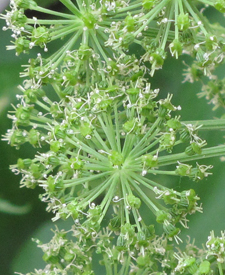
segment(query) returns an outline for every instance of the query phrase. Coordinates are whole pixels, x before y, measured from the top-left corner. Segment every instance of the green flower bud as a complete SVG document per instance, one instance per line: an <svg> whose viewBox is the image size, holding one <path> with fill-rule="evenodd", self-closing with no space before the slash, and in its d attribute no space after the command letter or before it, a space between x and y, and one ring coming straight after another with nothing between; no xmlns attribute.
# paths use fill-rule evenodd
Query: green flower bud
<svg viewBox="0 0 225 275"><path fill-rule="evenodd" d="M65 261L70 263L74 258L76 255L72 253L68 252L66 252L64 256L64 259Z"/></svg>
<svg viewBox="0 0 225 275"><path fill-rule="evenodd" d="M121 226L121 220L119 216L115 216L115 217L111 219L109 225L109 229L113 231L119 231Z"/></svg>
<svg viewBox="0 0 225 275"><path fill-rule="evenodd" d="M97 21L93 14L89 13L87 13L83 15L82 19L84 23L85 26L89 29L93 29L94 27L97 22Z"/></svg>
<svg viewBox="0 0 225 275"><path fill-rule="evenodd" d="M60 142L56 140L52 140L51 142L50 140L50 150L56 153L57 152L59 151L61 147L61 143Z"/></svg>
<svg viewBox="0 0 225 275"><path fill-rule="evenodd" d="M189 258L185 259L185 264L187 268L187 271L191 273L189 274L196 274L196 272L198 268L197 264L196 263L196 259L193 257L187 257Z"/></svg>
<svg viewBox="0 0 225 275"><path fill-rule="evenodd" d="M139 231L137 234L137 241L140 246L147 246L148 245L148 241L147 241L145 233L143 231Z"/></svg>
<svg viewBox="0 0 225 275"><path fill-rule="evenodd" d="M16 114L15 115L17 119L16 122L17 125L26 126L28 126L30 123L30 119L31 111L33 107L29 106L30 107L24 107L20 105L16 111Z"/></svg>
<svg viewBox="0 0 225 275"><path fill-rule="evenodd" d="M66 137L66 135L64 129L62 129L60 125L56 125L54 128L54 135L55 135L57 139L62 139L63 141Z"/></svg>
<svg viewBox="0 0 225 275"><path fill-rule="evenodd" d="M192 167L191 165L184 164L180 163L176 168L175 173L181 176L190 176Z"/></svg>
<svg viewBox="0 0 225 275"><path fill-rule="evenodd" d="M111 153L108 157L109 161L113 164L111 165L117 165L119 166L123 164L124 160L124 158L122 154L116 151L111 151Z"/></svg>
<svg viewBox="0 0 225 275"><path fill-rule="evenodd" d="M116 62L113 61L109 61L107 66L107 70L111 76L114 76L118 74L119 72L119 67L118 67Z"/></svg>
<svg viewBox="0 0 225 275"><path fill-rule="evenodd" d="M25 38L26 37L20 36L22 37L17 38L15 42L15 48L17 55L22 54L20 53L26 52L26 54L29 50L29 47L30 41Z"/></svg>
<svg viewBox="0 0 225 275"><path fill-rule="evenodd" d="M143 231L145 235L147 240L152 240L155 236L155 229L154 225L148 225L150 226L145 226L143 229Z"/></svg>
<svg viewBox="0 0 225 275"><path fill-rule="evenodd" d="M170 238L175 237L180 231L180 229L175 227L174 225L169 222L167 222L165 223L164 221L163 228L169 239Z"/></svg>
<svg viewBox="0 0 225 275"><path fill-rule="evenodd" d="M170 128L174 130L177 130L181 128L181 124L178 118L173 118L169 120L166 122L166 123L169 129Z"/></svg>
<svg viewBox="0 0 225 275"><path fill-rule="evenodd" d="M185 190L181 192L181 198L179 204L180 205L186 208L190 214L195 212L196 210L196 203L199 199L199 197L197 197L195 191L192 189L191 189L187 191Z"/></svg>
<svg viewBox="0 0 225 275"><path fill-rule="evenodd" d="M124 20L124 22L127 28L128 32L131 32L135 30L135 19L130 15L128 15Z"/></svg>
<svg viewBox="0 0 225 275"><path fill-rule="evenodd" d="M128 48L129 45L133 43L135 38L134 34L130 33L126 33L123 37L121 43L122 47Z"/></svg>
<svg viewBox="0 0 225 275"><path fill-rule="evenodd" d="M37 100L36 90L30 89L29 89L24 92L24 96L26 100L27 103L35 103Z"/></svg>
<svg viewBox="0 0 225 275"><path fill-rule="evenodd" d="M190 140L190 134L188 130L187 129L183 129L180 133L180 140L183 142L189 142Z"/></svg>
<svg viewBox="0 0 225 275"><path fill-rule="evenodd" d="M112 102L112 99L102 99L98 104L98 109L102 110L106 110L107 108L111 106Z"/></svg>
<svg viewBox="0 0 225 275"><path fill-rule="evenodd" d="M136 88L131 88L126 91L129 96L131 103L133 104L137 101L139 93L140 93L140 89Z"/></svg>
<svg viewBox="0 0 225 275"><path fill-rule="evenodd" d="M47 188L49 192L54 192L55 190L55 181L56 181L54 177L51 175L50 175L47 180L47 182L48 188Z"/></svg>
<svg viewBox="0 0 225 275"><path fill-rule="evenodd" d="M78 211L79 209L78 204L76 200L74 200L67 205L67 209L71 212L72 217L74 220L77 219L78 215L79 215L79 211Z"/></svg>
<svg viewBox="0 0 225 275"><path fill-rule="evenodd" d="M121 233L124 235L130 236L128 237L130 238L134 237L135 233L134 225L133 227L131 224L127 223L121 226Z"/></svg>
<svg viewBox="0 0 225 275"><path fill-rule="evenodd" d="M25 25L26 21L27 23L27 18L23 12L22 10L18 10L14 11L11 17L12 22L16 21L15 22L15 23L21 26Z"/></svg>
<svg viewBox="0 0 225 275"><path fill-rule="evenodd" d="M87 136L91 136L93 128L92 127L88 122L83 122L80 127L79 129L82 136L87 137Z"/></svg>
<svg viewBox="0 0 225 275"><path fill-rule="evenodd" d="M43 26L41 26L37 28L34 28L32 32L32 36L31 41L35 43L37 45L41 46L41 47L48 42L49 42L50 38L49 32L47 28Z"/></svg>
<svg viewBox="0 0 225 275"><path fill-rule="evenodd" d="M26 141L26 133L25 135L24 131L18 130L14 130L10 138L10 145L13 146L18 146L24 144Z"/></svg>
<svg viewBox="0 0 225 275"><path fill-rule="evenodd" d="M91 56L92 55L92 51L90 47L89 46L85 44L81 44L81 46L79 48L78 53L78 57L83 61L84 61L88 60Z"/></svg>
<svg viewBox="0 0 225 275"><path fill-rule="evenodd" d="M136 261L138 266L138 267L143 268L141 267L149 266L150 262L149 257L149 255L144 255L146 256L139 256Z"/></svg>
<svg viewBox="0 0 225 275"><path fill-rule="evenodd" d="M188 29L190 26L189 16L187 12L186 14L180 14L178 15L176 25L177 23L178 28L180 31L184 31Z"/></svg>
<svg viewBox="0 0 225 275"><path fill-rule="evenodd" d="M123 130L128 133L132 131L137 130L137 122L135 118L132 119L128 121L123 124Z"/></svg>
<svg viewBox="0 0 225 275"><path fill-rule="evenodd" d="M65 81L68 85L75 86L78 82L78 73L76 71L72 70L64 72L62 79L63 77L63 81Z"/></svg>
<svg viewBox="0 0 225 275"><path fill-rule="evenodd" d="M42 177L42 170L40 165L38 164L32 163L30 167L30 170L32 174L35 179L38 179Z"/></svg>
<svg viewBox="0 0 225 275"><path fill-rule="evenodd" d="M143 156L142 157L142 161L144 165L146 168L150 168L157 167L158 165L158 157L155 155L148 154Z"/></svg>
<svg viewBox="0 0 225 275"><path fill-rule="evenodd" d="M171 133L167 133L163 134L160 140L161 147L167 149L168 152L171 152L173 148L174 144L175 146L176 136L174 131L169 132Z"/></svg>
<svg viewBox="0 0 225 275"><path fill-rule="evenodd" d="M32 162L32 160L30 159L23 159L19 158L17 161L17 165L18 169L28 169L30 166Z"/></svg>
<svg viewBox="0 0 225 275"><path fill-rule="evenodd" d="M19 7L26 10L27 9L34 9L37 5L37 3L35 1L31 0L15 0L15 2L18 6Z"/></svg>
<svg viewBox="0 0 225 275"><path fill-rule="evenodd" d="M133 195L134 194L131 194L127 196L127 201L130 206L136 209L139 209L141 205L141 200Z"/></svg>
<svg viewBox="0 0 225 275"><path fill-rule="evenodd" d="M97 207L91 208L88 210L88 216L91 220L93 222L97 222L99 219L102 213L102 210L100 206L95 206Z"/></svg>
<svg viewBox="0 0 225 275"><path fill-rule="evenodd" d="M155 4L156 1L154 0L142 0L142 5L144 9L148 10L152 8Z"/></svg>
<svg viewBox="0 0 225 275"><path fill-rule="evenodd" d="M39 138L40 134L38 130L32 129L31 129L28 134L28 140L30 144L34 146L38 145Z"/></svg>
<svg viewBox="0 0 225 275"><path fill-rule="evenodd" d="M159 223L164 223L165 220L167 220L170 214L169 213L164 211L165 210L160 210L156 212L156 221Z"/></svg>
<svg viewBox="0 0 225 275"><path fill-rule="evenodd" d="M51 106L50 109L51 115L55 118L59 118L63 117L64 113L62 109L61 108L58 103L54 102Z"/></svg>
<svg viewBox="0 0 225 275"><path fill-rule="evenodd" d="M206 41L205 45L207 50L210 51L211 51L218 47L218 44L217 37L214 35L207 34L206 37L205 41ZM224 3L225 5L225 0ZM224 9L225 11L225 8Z"/></svg>
<svg viewBox="0 0 225 275"><path fill-rule="evenodd" d="M162 66L164 63L164 59L165 59L164 55L161 54L157 52L153 52L155 53L152 53L150 59L150 63L155 67L153 68L158 69L162 68Z"/></svg>
<svg viewBox="0 0 225 275"><path fill-rule="evenodd" d="M176 203L177 203L178 199L176 194L173 192L168 191L163 195L163 199L166 204L168 204L172 205Z"/></svg>
<svg viewBox="0 0 225 275"><path fill-rule="evenodd" d="M183 50L182 44L178 39L174 39L170 45L169 46L171 54L171 55L176 57L177 60L178 58L182 53L182 49Z"/></svg>
<svg viewBox="0 0 225 275"><path fill-rule="evenodd" d="M214 7L219 11L222 13L225 13L225 1L223 0L219 0L215 2Z"/></svg>
<svg viewBox="0 0 225 275"><path fill-rule="evenodd" d="M198 272L201 274L208 274L210 271L210 262L205 260L206 261L201 262L201 263L199 267Z"/></svg>
<svg viewBox="0 0 225 275"><path fill-rule="evenodd" d="M85 163L81 160L77 158L71 158L70 161L71 164L70 165L71 168L75 170L81 170L84 164Z"/></svg>
<svg viewBox="0 0 225 275"><path fill-rule="evenodd" d="M168 111L175 111L176 109L176 108L171 102L171 98L172 98L170 94L166 99L163 99L159 101L160 106L159 111L159 116L163 116L161 117L165 116L165 111L163 114L163 110L160 110L162 109L160 108L165 109L166 111L170 110Z"/></svg>
<svg viewBox="0 0 225 275"><path fill-rule="evenodd" d="M191 145L186 148L185 151L186 154L191 156L192 155L197 154L201 154L202 152L202 148L201 150L202 145L196 142L192 142Z"/></svg>
<svg viewBox="0 0 225 275"><path fill-rule="evenodd" d="M55 156L50 156L47 161L47 162L49 165L58 166L60 164L60 160Z"/></svg>
<svg viewBox="0 0 225 275"><path fill-rule="evenodd" d="M124 237L120 235L119 235L117 239L116 248L118 251L122 251L126 250L126 241Z"/></svg>
<svg viewBox="0 0 225 275"><path fill-rule="evenodd" d="M57 256L50 255L47 253L45 253L42 258L43 258L43 259L45 262L53 264L53 265L58 263L59 261L59 257Z"/></svg>

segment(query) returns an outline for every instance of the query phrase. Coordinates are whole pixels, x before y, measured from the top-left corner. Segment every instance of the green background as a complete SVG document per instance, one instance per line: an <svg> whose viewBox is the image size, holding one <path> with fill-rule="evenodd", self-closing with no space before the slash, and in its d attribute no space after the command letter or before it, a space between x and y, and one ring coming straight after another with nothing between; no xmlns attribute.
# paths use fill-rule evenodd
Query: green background
<svg viewBox="0 0 225 275"><path fill-rule="evenodd" d="M9 275L16 271L25 273L31 271L35 268L41 268L44 264L41 258L42 254L41 250L36 248L36 244L30 240L32 237L41 239L41 241L48 242L52 234L50 230L54 226L50 221L51 215L45 212L45 205L39 201L38 196L40 189L28 190L24 188L20 189L19 186L20 177L13 174L9 169L9 165L13 164L17 161L18 157L31 157L34 153L34 149L29 146L23 146L20 150L10 147L6 142L0 141L0 198L18 206L28 205L32 208L27 214L21 215L16 215L0 212L0 274ZM189 229L182 231L181 237L186 240L188 235L196 240L196 244L200 246L205 243L211 230L215 230L216 234L219 235L221 230L225 230L225 190L224 186L225 178L225 163L220 161L218 158L205 161L199 161L200 164L213 164L213 175L200 182L191 182L185 179L180 179L176 177L157 177L158 181L174 188L181 189L194 188L200 197L203 204L204 212L203 214L198 213L190 217ZM210 119L221 116L225 113L223 109L212 111L212 106L208 105L205 99L198 99L196 94L200 91L200 83L193 84L187 83L182 84L183 77L180 71L185 68L181 60L178 61L171 58L168 58L162 71L157 72L152 83L152 88L160 88L160 97L166 97L168 93L174 94L173 103L182 106L181 117L185 120L193 120ZM17 86L22 83L22 79L18 77L21 70L21 65L27 63L28 56L24 55L16 57L14 51L6 51L5 46L10 44L10 31L4 32L1 30L5 23L1 19L0 24L0 135L3 135L7 130L11 128L11 122L7 117L7 112L12 109L11 104L17 104L16 95L18 91ZM212 131L203 133L203 137L207 139L209 145L215 145L224 143L224 132L216 132ZM208 14L212 21L218 18L218 14L209 9ZM224 78L225 67L223 65L217 73ZM70 226L59 221L58 225L64 227ZM184 61L189 62L188 58L184 56ZM221 22L225 19L221 16Z"/></svg>

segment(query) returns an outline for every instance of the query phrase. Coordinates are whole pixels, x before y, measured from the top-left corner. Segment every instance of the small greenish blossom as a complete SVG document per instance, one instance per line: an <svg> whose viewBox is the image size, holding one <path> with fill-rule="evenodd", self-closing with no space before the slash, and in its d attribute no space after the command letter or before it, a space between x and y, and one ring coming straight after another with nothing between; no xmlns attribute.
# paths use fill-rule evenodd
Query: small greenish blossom
<svg viewBox="0 0 225 275"><path fill-rule="evenodd" d="M181 107L172 104L173 90L166 98L162 98L160 90L151 88L150 80L158 69L162 69L169 54L177 59L186 54L194 59L185 72L185 81L193 82L205 76L210 80L203 87L199 97L204 96L217 107L224 106L224 81L213 75L215 68L224 63L225 41L224 28L216 24L210 24L204 11L209 5L224 14L225 1L153 0L119 0L115 1L101 0L60 0L63 6L62 11L54 11L40 6L33 0L10 0L10 10L0 17L7 21L4 30L11 29L13 41L9 49L14 49L17 55L32 52L34 46L40 50L22 69L23 84L19 86L18 102L8 116L12 121L12 129L8 130L3 139L18 150L26 142L36 149L33 158L20 158L11 168L14 173L21 175L21 186L29 188L41 187L44 191L38 196L47 205L45 209L53 214L52 222L70 219L73 224L69 231L54 229L52 239L46 245L36 240L38 246L43 250L46 267L28 274L94 275L93 258L98 254L100 264L104 266L106 275L179 275L211 275L224 273L224 234L218 239L212 232L203 251L189 242L182 251L175 252L173 242L183 242L179 235L183 227L188 229L188 216L202 211L202 206L194 189L168 187L166 177L179 178L186 177L196 182L211 175L212 165L204 165L204 159L225 154L225 145L208 146L206 141L200 136L203 130L225 130L225 120L182 121ZM28 16L27 10L42 13L42 19ZM164 234L157 235L154 223L160 224ZM50 53L51 42L56 44L56 50ZM133 48L138 46L141 50L134 53ZM62 47L58 40L64 41Z"/></svg>

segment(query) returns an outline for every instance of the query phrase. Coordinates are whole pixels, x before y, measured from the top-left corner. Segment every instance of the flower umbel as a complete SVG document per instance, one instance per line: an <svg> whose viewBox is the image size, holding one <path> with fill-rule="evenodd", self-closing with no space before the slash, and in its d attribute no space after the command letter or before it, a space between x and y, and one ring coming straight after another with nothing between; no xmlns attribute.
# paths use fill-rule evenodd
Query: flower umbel
<svg viewBox="0 0 225 275"><path fill-rule="evenodd" d="M40 51L35 58L30 58L21 75L25 79L16 98L20 101L8 115L12 120L12 129L7 132L3 139L18 149L27 142L37 150L33 158L18 159L17 164L11 166L12 172L22 175L21 185L32 189L38 186L44 189L39 199L47 203L47 210L54 214L53 221L71 219L74 223L68 232L56 229L52 239L48 244L36 243L42 248L47 265L44 270L36 270L34 274L94 274L92 263L94 252L100 255L107 275L150 274L154 275L179 274L210 275L216 269L223 275L223 239L215 238L213 232L207 243L208 252L202 252L189 242L184 251L175 253L171 241L182 241L178 235L183 227L188 229L188 216L197 212L202 212L202 206L198 204L199 198L193 189L169 187L166 177L186 177L196 182L209 176L213 167L202 163L202 159L225 155L225 145L207 146L207 142L201 136L201 130L224 130L225 120L182 121L181 107L172 105L172 93L163 99L159 89L152 89L149 80L157 70L163 68L164 61L169 53L177 59L185 53L196 59L186 73L186 80L193 81L204 75L211 78L208 86L204 85L202 94L208 98L216 105L223 105L223 81L219 81L213 74L215 68L224 61L225 38L223 27L208 22L204 10L211 6L224 13L225 1L203 1L195 2L187 0L124 0L112 1L76 0L60 0L65 9L59 12L40 7L34 0L10 0L11 10L0 16L7 21L4 30L12 29L14 41L7 49L15 49L17 55L30 52L34 47L39 47ZM27 10L45 14L47 19L27 18ZM154 222L161 224L164 232L161 236L155 235ZM55 51L51 52L51 44L61 40L65 43ZM154 219L145 214L144 208L153 213ZM133 48L138 46L141 50L132 54Z"/></svg>
<svg viewBox="0 0 225 275"><path fill-rule="evenodd" d="M139 231L144 224L139 209L142 202L155 214L157 222L162 223L165 232L172 237L178 234L180 229L174 226L179 222L187 228L187 214L192 214L202 209L197 203L199 199L192 189L178 192L158 183L153 179L154 175L186 176L196 181L208 176L211 167L197 164L195 168L182 162L197 160L206 157L210 152L223 154L225 149L223 145L216 148L201 149L207 143L196 134L201 128L181 122L179 117L172 117L170 113L181 110L172 104L170 95L165 99L156 100L159 91L152 90L144 78L139 78L135 81L118 81L115 77L111 77L107 82L89 88L86 97L79 97L79 90L75 91L76 97L69 95L64 97L62 88L54 84L55 91L60 98L59 102L50 100L44 93L38 92L43 96L39 99L35 97L32 104L28 96L28 90L24 90L24 95L19 96L21 103L17 105L14 115L10 115L13 121L13 130L9 132L7 138L12 146L19 146L25 142L30 142L36 149L45 145L50 149L45 153L38 153L33 160L29 159L19 159L17 165L12 166L13 171L23 175L21 185L33 188L37 185L42 186L46 192L42 196L42 200L48 202L48 210L52 210L56 215L53 220L71 218L80 220L86 224L92 223L92 230L97 231L111 204L114 210L114 215L118 216L121 224L130 224L133 218ZM183 153L173 153L173 148L183 143L187 147ZM175 165L173 169L165 170L160 167ZM166 204L168 208L158 203L155 199L162 201ZM167 157L163 152L168 152Z"/></svg>

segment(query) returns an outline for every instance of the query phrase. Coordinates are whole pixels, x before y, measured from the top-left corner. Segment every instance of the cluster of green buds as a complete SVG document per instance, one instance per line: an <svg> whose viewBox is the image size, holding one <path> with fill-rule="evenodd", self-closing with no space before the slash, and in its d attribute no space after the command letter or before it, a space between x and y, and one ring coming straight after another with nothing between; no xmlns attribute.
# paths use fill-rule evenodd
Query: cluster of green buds
<svg viewBox="0 0 225 275"><path fill-rule="evenodd" d="M38 152L34 159L19 159L16 165L12 165L12 170L17 174L22 173L21 185L30 188L40 186L46 191L42 196L42 200L48 203L48 210L55 213L54 221L60 218L65 219L72 217L87 226L98 232L102 221L112 205L121 226L128 224L134 219L138 231L142 229L144 222L139 211L141 203L145 204L156 217L157 222L162 223L165 232L170 237L174 237L181 231L176 225L179 221L183 226L187 227L186 215L201 211L201 207L196 203L199 199L193 190L178 192L172 190L152 179L153 175L187 176L196 181L202 179L210 174L208 170L213 167L197 164L195 168L182 162L198 160L217 153L224 154L225 146L217 146L212 148L202 149L206 144L197 134L201 127L183 123L178 116L172 118L172 112L179 112L180 106L176 107L172 104L170 95L165 99L156 100L158 91L152 90L144 78L139 78L135 81L123 81L113 77L104 81L105 85L96 83L95 87L90 86L86 98L82 96L78 97L78 89L75 96L69 95L60 97L65 89L54 83L56 93L55 97L59 96L59 100L51 100L43 90L21 89L24 95L18 95L19 103L9 116L13 122L13 127L4 138L13 146L19 147L24 143L28 142L37 149L43 147L47 149L45 153ZM182 144L186 147L184 151L173 153L174 148ZM166 210L164 206L154 202L155 198L172 207ZM98 206L95 202L104 197ZM37 97L29 97L33 91ZM165 166L174 167L166 170ZM143 188L148 190L147 194Z"/></svg>
<svg viewBox="0 0 225 275"><path fill-rule="evenodd" d="M225 259L225 253L224 249L225 241L225 236L224 232L221 232L221 237L215 237L213 230L210 235L206 244L207 249L208 249L207 253L207 257L212 257L216 258L216 261L220 264L224 263Z"/></svg>
<svg viewBox="0 0 225 275"><path fill-rule="evenodd" d="M132 1L128 0L108 1L77 1L77 5L67 0L60 0L70 11L70 13L52 11L38 6L36 2L32 0L20 1L22 0L11 0L11 10L2 16L6 21L7 24L5 30L10 29L13 31L14 45L9 47L9 49L15 48L17 54L27 52L35 46L44 47L44 51L48 51L48 43L76 33L68 39L64 46L49 58L43 64L46 70L50 67L55 70L65 57L68 51L69 54L68 62L74 63L78 55L78 61L76 65L76 73L79 74L79 72L86 62L82 62L95 58L100 68L99 59L99 55L104 59L106 67L110 65L115 56L120 56L124 50L127 51L132 44L136 44L140 46L144 49L144 53L139 59L150 62L151 66L151 75L154 75L155 70L162 68L167 52L168 42L171 55L177 58L183 53L185 53L195 57L194 68L199 70L199 74L203 74L210 77L216 66L224 61L225 42L224 29L220 26L209 22L204 14L205 8L210 6L218 10L219 12L224 13L224 1L198 1L205 6L199 11L198 4L187 0L176 1L166 0L160 2L156 0L148 0ZM27 9L33 10L47 14L54 15L57 19L49 19L27 18L26 13ZM75 53L74 45L81 44ZM51 75L50 71L45 72L41 71L45 74Z"/></svg>
<svg viewBox="0 0 225 275"><path fill-rule="evenodd" d="M163 99L159 96L159 89L152 89L148 77L154 75L155 70L162 68L168 50L176 59L183 53L196 57L191 71L210 77L216 66L223 62L225 49L224 28L209 24L203 10L199 11L197 4L187 0L174 1L140 0L97 1L91 0L59 0L70 12L59 12L40 7L34 0L10 0L11 10L0 16L6 20L5 30L12 29L15 41L7 49L15 49L17 55L30 52L36 46L42 49L36 58L30 59L20 76L25 78L17 96L19 102L9 114L13 125L3 138L18 149L25 143L31 144L37 151L33 158L18 159L17 164L11 166L13 172L22 175L21 185L29 188L42 187L44 191L40 196L41 200L47 204L47 211L54 213L52 221L71 219L74 224L69 232L55 230L55 235L48 245L37 243L44 250L44 259L48 264L44 270L36 270L34 274L93 274L92 259L95 250L101 256L107 275L144 274L211 274L209 262L198 260L194 268L196 254L173 257L173 247L169 244L174 238L177 243L182 240L178 237L182 227L188 228L188 215L203 211L198 202L199 198L193 189L178 191L158 182L157 176L187 177L196 182L209 176L212 166L198 163L204 158L225 155L225 145L207 147L206 141L200 137L200 131L205 130L225 129L224 119L219 120L184 122L179 114L181 107L172 105L172 94ZM203 5L212 6L224 14L225 2L220 0L216 2L200 1ZM27 18L27 9L48 15L47 19ZM53 53L49 54L52 42L63 38L64 44ZM161 223L164 233L160 238L155 233L153 222ZM131 54L129 50L135 43L143 48L143 54ZM151 219L143 213L143 209L147 209L156 217ZM72 234L73 240L68 239L68 234ZM146 65L146 61L150 62L150 68Z"/></svg>

